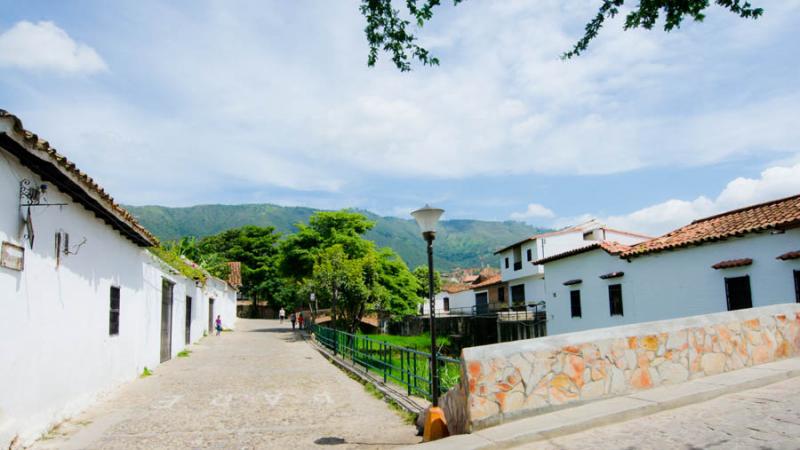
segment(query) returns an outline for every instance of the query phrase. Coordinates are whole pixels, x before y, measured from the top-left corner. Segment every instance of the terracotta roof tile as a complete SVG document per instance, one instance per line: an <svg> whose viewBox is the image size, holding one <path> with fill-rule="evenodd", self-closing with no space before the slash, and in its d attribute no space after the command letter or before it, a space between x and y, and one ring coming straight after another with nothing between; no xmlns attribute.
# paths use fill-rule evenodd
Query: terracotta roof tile
<svg viewBox="0 0 800 450"><path fill-rule="evenodd" d="M623 259L661 251L712 242L749 233L774 229L787 229L800 226L800 195L788 197L742 208L695 221L688 225L657 238L634 245L622 254Z"/></svg>
<svg viewBox="0 0 800 450"><path fill-rule="evenodd" d="M25 130L20 119L16 116L0 108L0 119L6 118L12 120L12 128L30 147L43 154L56 163L61 170L71 174L79 180L82 189L97 194L102 201L102 205L113 215L117 216L129 227L133 230L146 242L150 245L158 245L158 239L136 221L135 217L115 202L113 198L88 175L77 168L75 164L59 153L45 140L40 138L32 132Z"/></svg>
<svg viewBox="0 0 800 450"><path fill-rule="evenodd" d="M617 255L630 249L632 247L613 241L598 241L589 245L570 250L533 261L531 264L538 265L568 257L601 248L611 255Z"/></svg>
<svg viewBox="0 0 800 450"><path fill-rule="evenodd" d="M785 260L791 260L800 258L800 250L796 251L791 251L778 256L776 259Z"/></svg>
<svg viewBox="0 0 800 450"><path fill-rule="evenodd" d="M465 291L470 289L470 287L466 285L460 284L447 284L442 287L442 291L452 294Z"/></svg>
<svg viewBox="0 0 800 450"><path fill-rule="evenodd" d="M716 263L710 267L717 270L722 269L740 267L747 266L752 264L753 260L749 258L743 258L739 259L727 260Z"/></svg>
<svg viewBox="0 0 800 450"><path fill-rule="evenodd" d="M500 275L493 275L482 281L478 283L471 285L470 288L473 289L485 287L501 283L502 280Z"/></svg>

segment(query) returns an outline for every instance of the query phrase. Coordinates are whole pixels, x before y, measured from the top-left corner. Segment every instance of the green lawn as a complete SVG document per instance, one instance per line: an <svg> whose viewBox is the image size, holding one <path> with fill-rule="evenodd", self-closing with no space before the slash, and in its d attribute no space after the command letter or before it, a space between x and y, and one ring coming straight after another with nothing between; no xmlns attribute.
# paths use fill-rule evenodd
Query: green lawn
<svg viewBox="0 0 800 450"><path fill-rule="evenodd" d="M416 336L402 336L386 334L377 334L363 335L370 339L385 342L394 345L413 349L421 351L430 352L430 347L431 339L429 333ZM437 336L437 343L439 347L446 347L450 345L449 337Z"/></svg>

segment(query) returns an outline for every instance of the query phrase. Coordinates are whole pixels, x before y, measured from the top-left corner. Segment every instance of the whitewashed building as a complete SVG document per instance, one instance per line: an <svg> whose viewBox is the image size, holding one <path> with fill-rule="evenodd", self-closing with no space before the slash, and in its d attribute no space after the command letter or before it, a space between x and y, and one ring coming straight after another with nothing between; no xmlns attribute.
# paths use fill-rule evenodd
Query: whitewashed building
<svg viewBox="0 0 800 450"><path fill-rule="evenodd" d="M622 243L633 244L650 239L650 237L635 233L613 229L592 220L585 223L552 232L538 234L509 245L495 252L500 257L501 279L507 286L509 293L506 300L509 306L520 305L528 305L546 300L544 279L546 274L543 266L530 264L531 262L577 248L584 247L589 244L605 240L614 240Z"/></svg>
<svg viewBox="0 0 800 450"><path fill-rule="evenodd" d="M0 389L0 448L30 443L55 424L85 408L101 394L140 375L145 367L153 369L210 331L212 317L221 315L226 328L234 328L236 291L225 282L211 278L204 284L183 276L146 250L158 241L87 175L31 132L26 131L17 117L0 110L0 304L3 313L0 331Z"/></svg>
<svg viewBox="0 0 800 450"><path fill-rule="evenodd" d="M596 328L706 314L745 308L800 301L800 195L735 210L699 220L660 237L631 246L609 241L603 241L533 261L533 265L544 268L547 274L545 281L549 335Z"/></svg>

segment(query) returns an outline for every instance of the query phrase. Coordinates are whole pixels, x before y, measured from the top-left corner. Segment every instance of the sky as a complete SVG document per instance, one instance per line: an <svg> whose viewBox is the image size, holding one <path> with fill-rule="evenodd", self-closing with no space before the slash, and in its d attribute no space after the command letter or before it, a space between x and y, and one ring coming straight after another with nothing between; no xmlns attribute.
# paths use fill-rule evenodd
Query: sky
<svg viewBox="0 0 800 450"><path fill-rule="evenodd" d="M454 8L448 1L419 33L420 43L440 59L442 65L400 73L383 54L376 67L368 68L364 22L355 0L237 1L78 0L74 1L0 0L0 107L18 115L25 127L49 142L99 182L121 203L167 205L266 203L332 209L350 207L406 218L409 212L427 203L446 209L445 218L523 221L543 227L561 227L594 217L611 226L656 235L707 215L800 192L800 0L756 1L766 13L757 21L741 19L714 5L703 23L685 22L678 31L623 31L621 17L608 23L584 55L565 62L558 57L575 43L599 2L587 0L467 0Z"/></svg>

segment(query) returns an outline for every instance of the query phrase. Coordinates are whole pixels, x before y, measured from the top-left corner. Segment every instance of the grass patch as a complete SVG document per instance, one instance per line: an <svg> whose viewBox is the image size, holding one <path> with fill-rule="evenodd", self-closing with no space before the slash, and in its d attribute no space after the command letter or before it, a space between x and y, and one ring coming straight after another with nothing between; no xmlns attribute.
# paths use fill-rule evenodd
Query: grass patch
<svg viewBox="0 0 800 450"><path fill-rule="evenodd" d="M185 358L190 356L191 352L192 351L186 350L181 350L177 355L178 357Z"/></svg>
<svg viewBox="0 0 800 450"><path fill-rule="evenodd" d="M140 376L140 378L145 378L150 376L154 374L153 373L148 367L144 367L144 368Z"/></svg>
<svg viewBox="0 0 800 450"><path fill-rule="evenodd" d="M367 338L388 343L394 345L414 349L419 351L430 352L431 339L429 333L415 336L404 336L385 334L364 335ZM449 338L445 336L438 336L436 341L439 348L450 346L451 343Z"/></svg>
<svg viewBox="0 0 800 450"><path fill-rule="evenodd" d="M232 332L235 330L228 328L224 328L223 327L222 332Z"/></svg>

